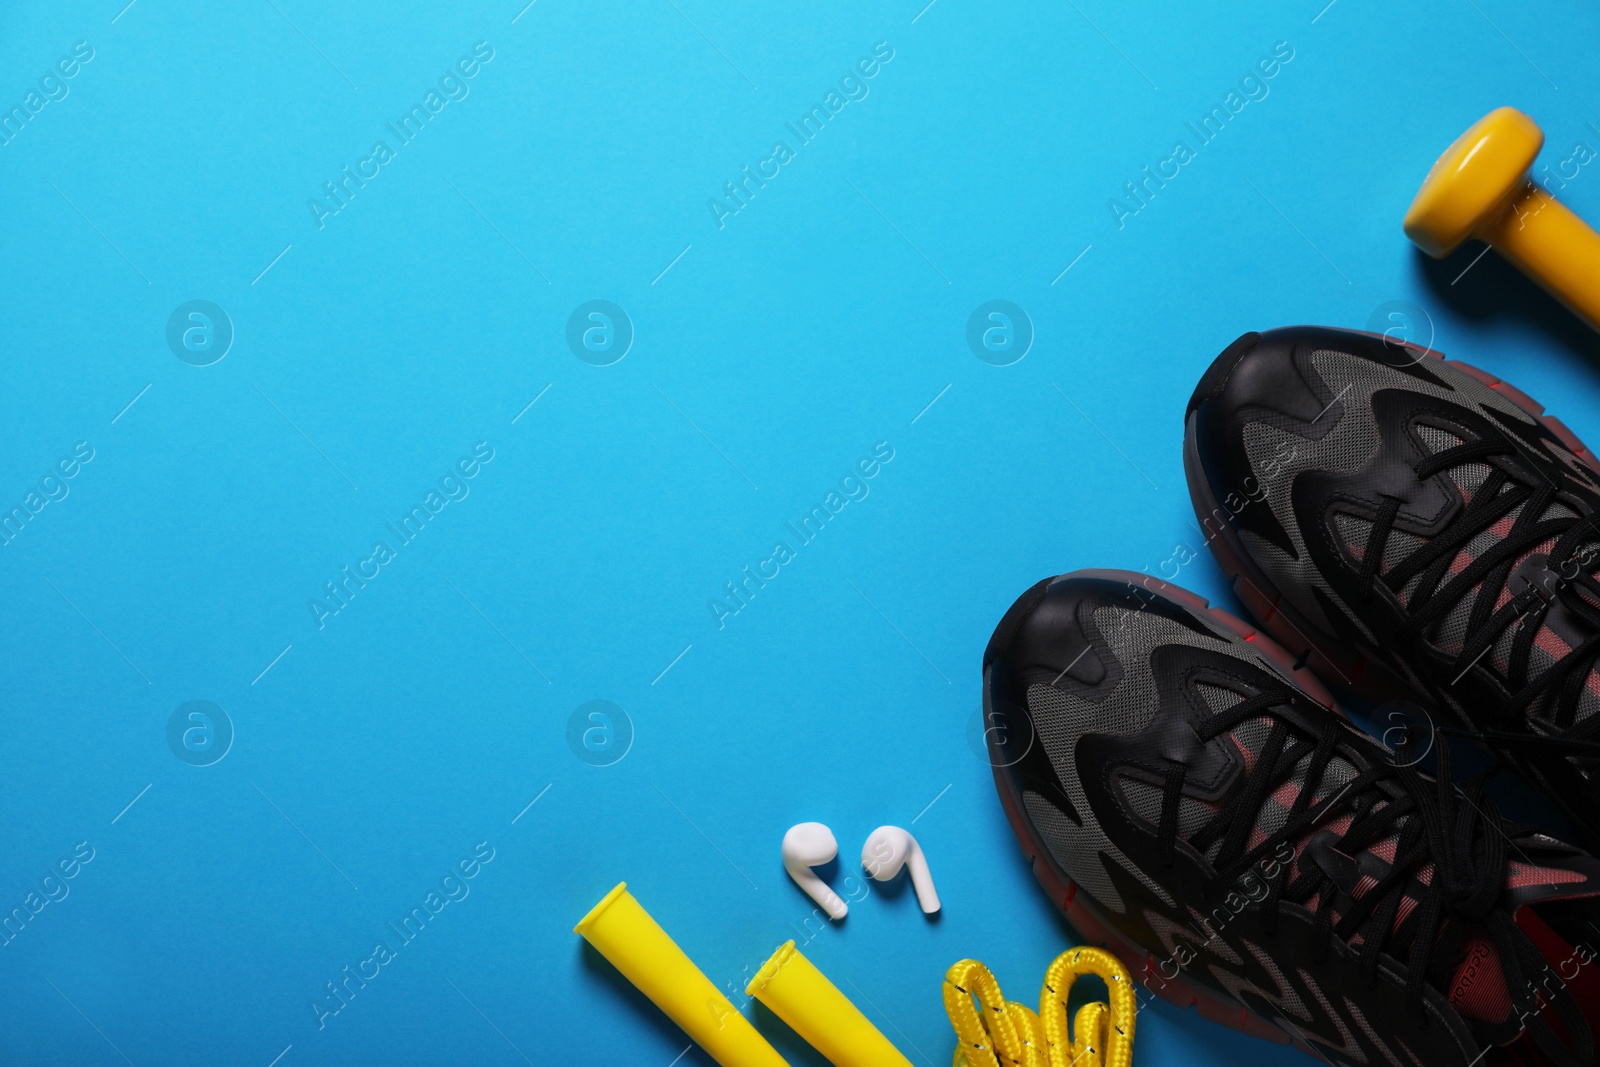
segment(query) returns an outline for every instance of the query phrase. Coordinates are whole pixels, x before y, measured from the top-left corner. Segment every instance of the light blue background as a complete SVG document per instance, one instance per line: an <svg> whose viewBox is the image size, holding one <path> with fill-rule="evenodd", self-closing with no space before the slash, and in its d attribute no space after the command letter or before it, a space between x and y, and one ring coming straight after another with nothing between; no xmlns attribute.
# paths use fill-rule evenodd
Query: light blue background
<svg viewBox="0 0 1600 1067"><path fill-rule="evenodd" d="M81 840L96 856L0 955L7 1063L671 1063L687 1042L569 931L621 878L717 982L739 982L810 913L777 857L784 828L810 818L835 827L848 872L868 830L915 823L946 905L930 925L907 891L877 892L805 949L918 1064L944 1065L953 1045L938 992L947 965L972 955L1024 1001L1070 936L1022 865L984 764L969 747L984 641L1010 601L1038 577L1087 565L1159 570L1179 546L1199 550L1180 470L1181 411L1202 367L1241 331L1304 321L1362 328L1388 300L1412 301L1421 339L1514 381L1592 441L1600 438L1596 338L1492 256L1423 263L1398 221L1433 156L1482 112L1511 102L1545 126L1552 166L1578 141L1600 149L1593 5L1472 0L1187 4L888 2L778 7L672 0L424 5L103 1L11 6L0 16L0 100L9 108L79 40L96 56L0 153L7 251L0 269L0 502L9 510L80 440L96 457L0 554L0 907L9 911ZM322 630L306 605L481 440L494 460ZM481 40L495 58L320 231L306 204ZM721 630L707 604L881 441L894 461ZM882 40L895 58L720 231L706 204ZM1282 40L1294 60L1123 229L1107 204ZM496 858L322 1030L309 1003L482 840ZM1140 1017L1139 1062L1205 1064L1302 1060L1159 1004ZM188 767L166 745L167 717L188 700L217 702L237 729L232 751L213 767ZM626 359L597 369L567 350L567 315L591 298L621 304L637 330ZM237 333L226 359L197 369L166 348L167 315L191 298L225 307ZM1026 359L997 369L966 348L967 315L990 298L1026 308L1037 335ZM625 708L636 737L625 759L597 769L568 749L568 716L592 698ZM1600 165L1590 164L1559 195L1600 219ZM822 1062L763 1009L754 1018L796 1065ZM1178 579L1214 598L1226 592L1205 555Z"/></svg>

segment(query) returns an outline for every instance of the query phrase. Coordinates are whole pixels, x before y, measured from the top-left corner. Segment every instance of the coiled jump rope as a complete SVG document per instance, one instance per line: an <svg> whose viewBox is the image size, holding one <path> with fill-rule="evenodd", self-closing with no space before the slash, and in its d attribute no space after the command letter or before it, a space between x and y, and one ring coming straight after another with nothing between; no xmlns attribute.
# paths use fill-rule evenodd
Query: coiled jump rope
<svg viewBox="0 0 1600 1067"><path fill-rule="evenodd" d="M975 960L961 960L948 970L943 985L943 1001L959 1042L952 1064L962 1067L1131 1067L1136 1015L1136 999L1129 973L1116 955L1097 947L1078 947L1063 953L1051 963L1043 982L1038 1013L1022 1004L1005 1000L996 979L986 966ZM1080 1008L1069 1030L1067 1002L1076 979L1086 976L1101 977L1109 991L1109 1002L1091 1002Z"/></svg>

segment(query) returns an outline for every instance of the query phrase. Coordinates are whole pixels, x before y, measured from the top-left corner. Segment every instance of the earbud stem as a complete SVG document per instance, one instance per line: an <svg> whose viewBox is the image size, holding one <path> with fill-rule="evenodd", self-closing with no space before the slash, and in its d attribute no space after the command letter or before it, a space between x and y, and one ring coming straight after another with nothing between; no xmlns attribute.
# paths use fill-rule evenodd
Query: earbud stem
<svg viewBox="0 0 1600 1067"><path fill-rule="evenodd" d="M923 913L931 915L938 912L942 906L932 879L930 870L925 857L917 849L908 858L908 864L915 893Z"/></svg>

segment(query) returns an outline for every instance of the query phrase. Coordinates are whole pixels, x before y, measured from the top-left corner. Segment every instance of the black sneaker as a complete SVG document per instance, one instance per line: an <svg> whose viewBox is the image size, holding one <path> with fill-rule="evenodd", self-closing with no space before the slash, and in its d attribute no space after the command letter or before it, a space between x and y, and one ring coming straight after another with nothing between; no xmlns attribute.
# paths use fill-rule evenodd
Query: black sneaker
<svg viewBox="0 0 1600 1067"><path fill-rule="evenodd" d="M1456 731L1471 735L1568 809L1591 847L1600 845L1600 610L1600 469L1583 443L1528 396L1476 368L1369 334L1305 327L1245 335L1228 347L1204 375L1188 407L1184 459L1192 498L1208 542L1243 602L1270 633L1324 675L1372 695L1403 692L1448 709Z"/></svg>
<svg viewBox="0 0 1600 1067"><path fill-rule="evenodd" d="M1228 1025L1339 1064L1457 1067L1493 1063L1592 1064L1600 1004L1600 864L1576 848L1501 819L1479 784L1460 791L1451 784L1447 753L1435 780L1346 722L1321 684L1267 637L1188 592L1131 572L1085 571L1037 583L1005 613L984 656L984 710L995 779L1008 818L1039 880L1082 937L1118 953L1145 990Z"/></svg>

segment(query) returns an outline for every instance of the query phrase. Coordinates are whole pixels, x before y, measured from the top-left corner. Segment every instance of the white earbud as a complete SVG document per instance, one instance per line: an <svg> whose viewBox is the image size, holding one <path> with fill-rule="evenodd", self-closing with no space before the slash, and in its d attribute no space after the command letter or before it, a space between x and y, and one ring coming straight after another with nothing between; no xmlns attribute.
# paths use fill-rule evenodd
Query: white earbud
<svg viewBox="0 0 1600 1067"><path fill-rule="evenodd" d="M921 909L926 915L940 911L940 903L926 858L913 836L907 830L893 826L883 826L871 832L863 848L862 863L868 875L877 881L886 882L896 877L903 867L909 867L911 880Z"/></svg>
<svg viewBox="0 0 1600 1067"><path fill-rule="evenodd" d="M830 828L818 822L804 822L791 827L784 836L781 851L785 869L798 886L822 908L834 920L844 919L849 907L811 868L831 862L838 854L837 840Z"/></svg>

